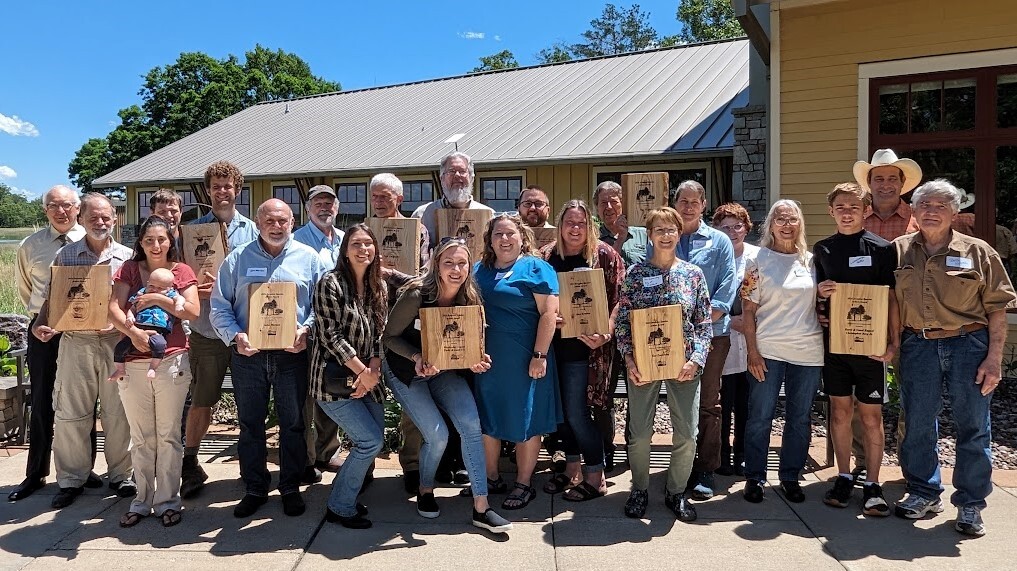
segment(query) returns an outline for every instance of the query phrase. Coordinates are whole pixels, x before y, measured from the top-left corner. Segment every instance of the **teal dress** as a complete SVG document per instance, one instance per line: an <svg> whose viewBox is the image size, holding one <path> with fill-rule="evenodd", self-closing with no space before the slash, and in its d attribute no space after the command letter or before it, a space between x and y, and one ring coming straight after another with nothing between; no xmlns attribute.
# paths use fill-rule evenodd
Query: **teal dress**
<svg viewBox="0 0 1017 571"><path fill-rule="evenodd" d="M524 255L509 268L496 270L477 263L475 267L476 279L482 294L486 316L486 352L491 356L492 366L490 370L476 376L474 388L483 434L510 442L523 442L532 437L554 432L563 419L553 348L549 350L545 377L538 379L529 378L528 370L534 347L540 314L532 294L559 295L557 275L549 264L534 256Z"/></svg>

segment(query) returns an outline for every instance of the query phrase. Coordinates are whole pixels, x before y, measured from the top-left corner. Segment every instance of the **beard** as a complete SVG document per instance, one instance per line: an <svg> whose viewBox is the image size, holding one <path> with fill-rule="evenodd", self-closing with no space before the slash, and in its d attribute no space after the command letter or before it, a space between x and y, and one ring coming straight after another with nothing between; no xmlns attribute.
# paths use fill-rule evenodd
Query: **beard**
<svg viewBox="0 0 1017 571"><path fill-rule="evenodd" d="M455 205L460 205L468 203L472 198L472 185L466 186L459 189L443 189L443 195L447 201Z"/></svg>
<svg viewBox="0 0 1017 571"><path fill-rule="evenodd" d="M110 238L112 233L112 229L107 229L99 231L88 229L87 233L89 237L98 242L105 242Z"/></svg>

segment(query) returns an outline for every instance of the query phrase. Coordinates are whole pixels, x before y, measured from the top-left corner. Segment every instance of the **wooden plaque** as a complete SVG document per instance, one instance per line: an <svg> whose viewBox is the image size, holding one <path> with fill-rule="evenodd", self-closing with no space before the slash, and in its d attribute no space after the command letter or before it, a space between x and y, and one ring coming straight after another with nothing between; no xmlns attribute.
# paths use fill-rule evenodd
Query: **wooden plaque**
<svg viewBox="0 0 1017 571"><path fill-rule="evenodd" d="M109 303L112 292L112 281L111 266L103 264L86 266L52 266L52 277L50 285L48 319L50 327L60 332L75 331L95 331L103 329L109 325Z"/></svg>
<svg viewBox="0 0 1017 571"><path fill-rule="evenodd" d="M590 270L581 270L558 273L560 289L560 309L564 322L561 333L562 338L575 338L581 335L588 335L598 333L605 334L610 333L609 314L604 275L602 267Z"/></svg>
<svg viewBox="0 0 1017 571"><path fill-rule="evenodd" d="M493 214L489 210L473 209L438 209L436 213L438 233L437 241L447 237L461 238L465 240L474 262L479 261L484 253L483 233Z"/></svg>
<svg viewBox="0 0 1017 571"><path fill-rule="evenodd" d="M414 218L381 218L373 217L368 219L368 224L378 241L383 266L393 269L412 276L420 273L420 219Z"/></svg>
<svg viewBox="0 0 1017 571"><path fill-rule="evenodd" d="M422 308L419 313L421 325L422 353L424 360L442 370L466 369L480 362L483 358L485 348L484 339L484 316L482 306L461 306L457 307Z"/></svg>
<svg viewBox="0 0 1017 571"><path fill-rule="evenodd" d="M536 248L539 249L550 243L552 243L556 241L558 234L558 229L553 227L548 228L530 228L533 232L536 244Z"/></svg>
<svg viewBox="0 0 1017 571"><path fill-rule="evenodd" d="M289 282L268 282L249 285L248 336L253 347L262 350L271 350L284 349L293 345L296 333L296 284Z"/></svg>
<svg viewBox="0 0 1017 571"><path fill-rule="evenodd" d="M669 187L668 172L649 172L649 173L622 174L622 186L625 199L625 213L629 226L645 226L646 217L650 210L668 205Z"/></svg>
<svg viewBox="0 0 1017 571"><path fill-rule="evenodd" d="M227 247L223 240L222 227L217 223L208 223L206 224L187 224L179 226L182 240L183 258L185 262L194 272L200 284L211 280L205 277L205 272L217 277L219 268L225 258Z"/></svg>
<svg viewBox="0 0 1017 571"><path fill-rule="evenodd" d="M684 336L682 326L682 309L680 305L672 305L634 310L630 311L634 357L643 381L673 380L678 377L686 361Z"/></svg>
<svg viewBox="0 0 1017 571"><path fill-rule="evenodd" d="M864 355L881 355L886 351L887 339L889 286L838 283L836 290L829 300L830 314L830 352L836 354Z"/></svg>

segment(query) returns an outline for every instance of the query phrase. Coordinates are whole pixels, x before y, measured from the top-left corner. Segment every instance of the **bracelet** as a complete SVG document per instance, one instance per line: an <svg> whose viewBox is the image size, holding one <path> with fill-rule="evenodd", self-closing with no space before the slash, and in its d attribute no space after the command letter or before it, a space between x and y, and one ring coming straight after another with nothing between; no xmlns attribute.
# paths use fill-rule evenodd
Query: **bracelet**
<svg viewBox="0 0 1017 571"><path fill-rule="evenodd" d="M366 365L361 371L357 373L355 378L359 378L363 373L369 369L368 365L367 367Z"/></svg>

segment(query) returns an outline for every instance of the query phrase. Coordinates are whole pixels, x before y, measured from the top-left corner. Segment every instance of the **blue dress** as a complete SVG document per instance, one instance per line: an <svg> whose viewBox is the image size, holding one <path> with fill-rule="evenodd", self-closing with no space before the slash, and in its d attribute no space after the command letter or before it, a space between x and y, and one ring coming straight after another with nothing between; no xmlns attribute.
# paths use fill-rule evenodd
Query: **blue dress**
<svg viewBox="0 0 1017 571"><path fill-rule="evenodd" d="M534 436L552 433L563 420L553 349L549 349L545 378L531 379L528 374L540 315L533 294L559 295L557 275L550 265L535 256L523 255L509 268L497 270L477 263L474 269L477 282L482 293L487 322L486 351L492 358L491 370L476 376L474 388L483 434L512 442L523 442Z"/></svg>

